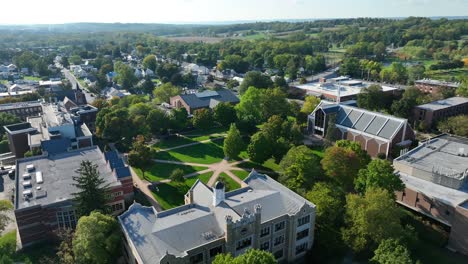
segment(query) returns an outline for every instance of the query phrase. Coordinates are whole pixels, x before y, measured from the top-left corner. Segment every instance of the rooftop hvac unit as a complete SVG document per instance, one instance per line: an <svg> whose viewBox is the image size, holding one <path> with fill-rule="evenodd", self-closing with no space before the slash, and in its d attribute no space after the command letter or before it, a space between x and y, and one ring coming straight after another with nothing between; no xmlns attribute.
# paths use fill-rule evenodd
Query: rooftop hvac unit
<svg viewBox="0 0 468 264"><path fill-rule="evenodd" d="M27 171L31 171L34 170L35 166L34 168L34 164L28 164L26 167Z"/></svg>
<svg viewBox="0 0 468 264"><path fill-rule="evenodd" d="M36 171L36 182L39 184L43 183L43 177L42 172L38 171L37 173Z"/></svg>
<svg viewBox="0 0 468 264"><path fill-rule="evenodd" d="M32 186L31 181L23 181L22 185L24 186L22 187L31 187Z"/></svg>
<svg viewBox="0 0 468 264"><path fill-rule="evenodd" d="M24 175L23 173L23 180L26 180L31 178L31 175L29 173L25 173Z"/></svg>
<svg viewBox="0 0 468 264"><path fill-rule="evenodd" d="M23 195L24 197L28 197L32 196L32 191L30 190L25 190L24 192L23 190Z"/></svg>

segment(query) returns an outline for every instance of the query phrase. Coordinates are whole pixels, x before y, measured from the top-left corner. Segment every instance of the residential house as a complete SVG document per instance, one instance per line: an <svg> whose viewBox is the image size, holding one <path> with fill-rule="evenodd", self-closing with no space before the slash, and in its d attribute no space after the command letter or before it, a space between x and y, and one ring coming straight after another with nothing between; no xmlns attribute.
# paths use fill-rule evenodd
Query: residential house
<svg viewBox="0 0 468 264"><path fill-rule="evenodd" d="M158 212L152 207L144 207L137 203L129 207L128 211L118 217L124 236L124 255L128 264L162 263L211 263L215 256L222 253L229 253L235 256L241 255L251 248L259 249L271 252L280 263L294 263L302 259L306 253L313 246L316 206L266 175L252 171L244 181L241 189L225 193L225 186L220 182L215 183L214 187L210 187L198 180L185 195L185 205L180 206L169 210Z"/></svg>

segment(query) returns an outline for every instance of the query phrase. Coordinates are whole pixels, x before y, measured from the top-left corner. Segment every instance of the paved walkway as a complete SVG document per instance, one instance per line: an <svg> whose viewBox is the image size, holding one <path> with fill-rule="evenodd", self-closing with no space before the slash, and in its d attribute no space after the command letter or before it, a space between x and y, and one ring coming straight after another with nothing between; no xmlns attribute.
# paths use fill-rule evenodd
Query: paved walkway
<svg viewBox="0 0 468 264"><path fill-rule="evenodd" d="M160 149L158 150L159 152L164 151L168 151L176 149L183 148L191 146L200 144L207 143L218 140L225 138L225 136L221 136L223 137L212 138L214 139L209 139L201 141L198 141L181 145L164 149Z"/></svg>
<svg viewBox="0 0 468 264"><path fill-rule="evenodd" d="M157 202L149 188L151 185L151 183L145 180L140 179L136 173L134 172L133 168L129 167L132 174L132 177L134 185L135 186L145 195L147 199L158 212L163 210L162 209L162 208L158 202Z"/></svg>

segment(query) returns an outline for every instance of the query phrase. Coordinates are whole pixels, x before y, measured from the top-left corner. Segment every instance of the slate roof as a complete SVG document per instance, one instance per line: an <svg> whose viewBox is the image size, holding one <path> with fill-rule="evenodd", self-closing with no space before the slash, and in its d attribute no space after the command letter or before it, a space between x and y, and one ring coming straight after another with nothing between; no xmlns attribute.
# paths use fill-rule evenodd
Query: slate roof
<svg viewBox="0 0 468 264"><path fill-rule="evenodd" d="M305 205L315 207L315 205L280 184L268 176L252 171L244 181L248 186L225 194L225 200L215 207L212 205L213 197L213 189L198 180L189 191L193 194L193 203L157 213L152 207L144 207L135 202L125 213L118 217L124 231L129 239L129 243L133 244L144 263L155 263L168 253L177 256L184 256L188 250L218 239L224 239L226 222L225 218L228 214L235 221L239 220L246 209L254 213L254 206L258 204L262 205L262 223L286 214L296 214Z"/></svg>
<svg viewBox="0 0 468 264"><path fill-rule="evenodd" d="M109 165L112 171L113 170L114 171L117 178L122 178L126 177L131 176L131 174L130 170L125 164L116 151L108 151L104 153L104 155L105 159Z"/></svg>
<svg viewBox="0 0 468 264"><path fill-rule="evenodd" d="M407 120L384 114L370 111L352 106L339 104L339 108L337 112L336 124L347 128L362 132L388 140L392 139L401 128L403 126L407 125Z"/></svg>
<svg viewBox="0 0 468 264"><path fill-rule="evenodd" d="M221 90L213 91L207 91L200 93L188 94L180 95L181 99L188 105L193 109L212 107L216 106L220 102L224 102L237 103L241 100L233 93L230 90L224 89Z"/></svg>

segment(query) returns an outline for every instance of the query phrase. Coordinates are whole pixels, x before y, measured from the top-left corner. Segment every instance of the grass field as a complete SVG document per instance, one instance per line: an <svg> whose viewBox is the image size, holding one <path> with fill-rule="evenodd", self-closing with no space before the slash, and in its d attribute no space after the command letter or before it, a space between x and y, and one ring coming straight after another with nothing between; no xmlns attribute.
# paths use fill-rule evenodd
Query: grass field
<svg viewBox="0 0 468 264"><path fill-rule="evenodd" d="M220 174L218 180L224 183L225 185L225 191L227 192L238 189L241 187L240 184L235 181L225 173L224 172Z"/></svg>
<svg viewBox="0 0 468 264"><path fill-rule="evenodd" d="M214 172L209 172L204 174L203 174L185 180L185 182L173 182L161 184L157 185L158 191L153 191L153 195L161 206L165 210L173 208L184 204L184 196L193 185L196 181L198 179L204 183L207 183Z"/></svg>
<svg viewBox="0 0 468 264"><path fill-rule="evenodd" d="M181 136L172 136L166 139L164 139L157 143L151 146L156 149L161 149L170 148L183 145L202 141L221 137L227 132L227 128L223 127L215 127L217 128L212 128L205 130L194 130L186 133Z"/></svg>
<svg viewBox="0 0 468 264"><path fill-rule="evenodd" d="M23 80L24 78L24 80L37 81L41 81L42 79L40 77L30 76L24 76Z"/></svg>
<svg viewBox="0 0 468 264"><path fill-rule="evenodd" d="M242 180L243 180L248 177L248 176L250 173L250 171L240 170L232 170L231 172L235 175Z"/></svg>
<svg viewBox="0 0 468 264"><path fill-rule="evenodd" d="M182 169L186 175L195 172L207 169L206 167L187 166L183 165L172 164L162 163L155 163L149 168L145 171L145 177L150 181L158 181L169 178L173 170L178 169ZM133 167L138 176L143 179L143 174L141 170L137 168Z"/></svg>
<svg viewBox="0 0 468 264"><path fill-rule="evenodd" d="M275 163L274 159L272 158L261 164L259 164L251 161L247 162L244 162L238 165L238 167L243 168L250 169L255 168L253 169L260 170L275 173L279 173L281 169L280 170L279 164Z"/></svg>
<svg viewBox="0 0 468 264"><path fill-rule="evenodd" d="M461 68L445 70L427 71L426 70L425 76L429 78L448 81L461 81L464 77L468 76L468 69L466 66L465 68Z"/></svg>
<svg viewBox="0 0 468 264"><path fill-rule="evenodd" d="M212 142L200 144L173 150L169 151L164 151L156 153L154 157L156 159L171 160L176 161L196 163L205 164L210 164L220 162L224 157L223 146L223 140L217 140Z"/></svg>

